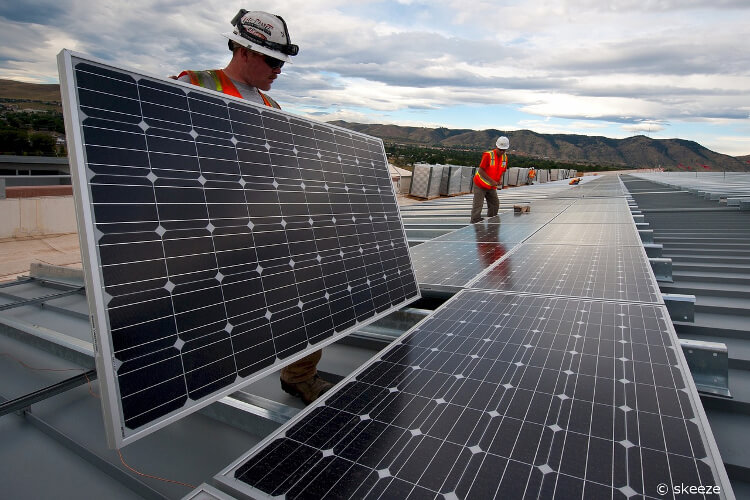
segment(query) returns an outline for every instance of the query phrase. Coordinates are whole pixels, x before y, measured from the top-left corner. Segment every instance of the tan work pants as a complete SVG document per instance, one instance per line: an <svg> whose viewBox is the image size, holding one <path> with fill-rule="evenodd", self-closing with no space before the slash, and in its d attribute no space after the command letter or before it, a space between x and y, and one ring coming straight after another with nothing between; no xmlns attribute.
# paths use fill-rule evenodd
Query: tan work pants
<svg viewBox="0 0 750 500"><path fill-rule="evenodd" d="M322 349L312 353L285 367L281 371L280 377L285 383L294 384L306 381L314 377L317 372L317 365L322 356Z"/></svg>
<svg viewBox="0 0 750 500"><path fill-rule="evenodd" d="M487 201L487 218L497 216L499 209L499 200L497 190L493 189L485 189L480 187L475 184L473 187L474 192L471 216L471 223L475 223L481 221L481 212L485 198Z"/></svg>

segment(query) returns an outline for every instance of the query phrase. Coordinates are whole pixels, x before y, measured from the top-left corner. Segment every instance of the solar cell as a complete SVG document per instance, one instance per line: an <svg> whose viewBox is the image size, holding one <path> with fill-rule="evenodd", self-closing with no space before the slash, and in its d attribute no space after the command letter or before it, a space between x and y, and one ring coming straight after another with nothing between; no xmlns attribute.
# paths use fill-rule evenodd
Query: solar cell
<svg viewBox="0 0 750 500"><path fill-rule="evenodd" d="M546 224L552 220L557 216L557 212L536 212L534 209L534 204L532 203L530 212L523 213L511 211L499 214L500 220L502 224L531 224L539 226Z"/></svg>
<svg viewBox="0 0 750 500"><path fill-rule="evenodd" d="M636 246L587 246L523 244L486 273L467 285L472 288L499 290L580 297L658 303L663 301L642 247Z"/></svg>
<svg viewBox="0 0 750 500"><path fill-rule="evenodd" d="M418 290L381 140L333 126L311 121L193 86L113 67L64 51L59 58L67 130L85 268L97 348L97 365L104 392L103 405L111 445L123 445L228 393L275 368L320 347L418 297Z"/></svg>
<svg viewBox="0 0 750 500"><path fill-rule="evenodd" d="M506 254L510 250L505 245L495 242L471 242L437 241L432 240L413 247L410 251L418 282L423 292L427 289L434 290L447 290L465 286L470 281Z"/></svg>
<svg viewBox="0 0 750 500"><path fill-rule="evenodd" d="M555 198L546 198L548 199L530 200L529 202L531 206L531 213L548 212L556 214L562 212L566 208L572 205L576 201L571 199Z"/></svg>
<svg viewBox="0 0 750 500"><path fill-rule="evenodd" d="M597 199L590 199L586 198L577 200L576 203L567 208L565 212L568 213L593 212L610 212L629 213L629 208L627 203L624 198L616 199L605 199L601 198Z"/></svg>
<svg viewBox="0 0 750 500"><path fill-rule="evenodd" d="M584 224L580 223L560 224L547 224L528 239L525 243L544 244L556 244L579 245L589 244L598 245L612 245L621 246L625 245L638 246L642 244L634 224L632 222L625 224Z"/></svg>
<svg viewBox="0 0 750 500"><path fill-rule="evenodd" d="M642 304L464 290L314 405L218 475L218 484L231 492L255 497L376 498L662 498L660 484L717 485L725 492L729 486L688 371L664 305Z"/></svg>
<svg viewBox="0 0 750 500"><path fill-rule="evenodd" d="M573 211L567 210L555 218L552 222L554 224L578 223L601 224L625 224L634 222L630 211L618 211L614 212L608 211L597 211L593 210Z"/></svg>
<svg viewBox="0 0 750 500"><path fill-rule="evenodd" d="M494 217L485 221L469 225L436 238L431 241L455 241L495 243L511 244L523 241L540 228L543 224L501 224L499 217Z"/></svg>

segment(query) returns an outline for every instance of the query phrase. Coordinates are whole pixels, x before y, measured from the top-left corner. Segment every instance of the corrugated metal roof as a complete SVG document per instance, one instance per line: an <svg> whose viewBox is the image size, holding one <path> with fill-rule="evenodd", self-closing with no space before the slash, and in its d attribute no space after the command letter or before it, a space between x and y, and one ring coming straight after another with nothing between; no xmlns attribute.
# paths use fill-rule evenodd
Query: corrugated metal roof
<svg viewBox="0 0 750 500"><path fill-rule="evenodd" d="M695 322L673 321L679 338L723 343L727 345L729 360L729 389L734 398L730 400L703 394L702 400L728 473L738 498L747 497L750 468L750 397L750 211L741 211L738 206L727 206L726 198L750 192L750 174L700 174L647 174L622 177L654 235L654 242L663 245L663 256L672 259L673 283L660 283L662 293L695 295Z"/></svg>
<svg viewBox="0 0 750 500"><path fill-rule="evenodd" d="M672 258L674 283L661 285L664 292L696 294L696 324L674 323L680 336L727 341L730 357L730 386L734 400L702 396L707 413L738 498L750 497L747 472L750 467L750 435L747 431L750 412L750 352L749 333L750 285L746 270L750 256L750 214L697 196L681 187L668 187L639 177L623 178L654 232L655 241L664 244L664 255ZM116 452L106 449L99 402L91 394L86 384L34 404L32 411L0 418L0 463L5 471L17 471L3 476L4 494L15 497L79 498L83 490L90 496L116 498L179 498L190 492L188 487L135 475L122 464ZM297 411L301 403L280 391L276 377L270 376L231 398L176 423L122 450L127 462L146 473L195 485L204 482ZM9 399L49 386L92 367L90 338L85 297L79 292L51 301L0 311L0 378L0 398ZM343 342L328 347L320 369L344 376L393 338L419 320L424 313L414 310L372 325ZM471 195L434 200L400 208L411 244L433 238L469 223ZM43 268L31 279L0 288L0 305L67 290L82 283L74 274L52 277ZM541 199L563 182L501 191L501 210L511 210L516 203ZM431 309L437 304L426 299L416 306ZM19 463L35 465L19 471Z"/></svg>

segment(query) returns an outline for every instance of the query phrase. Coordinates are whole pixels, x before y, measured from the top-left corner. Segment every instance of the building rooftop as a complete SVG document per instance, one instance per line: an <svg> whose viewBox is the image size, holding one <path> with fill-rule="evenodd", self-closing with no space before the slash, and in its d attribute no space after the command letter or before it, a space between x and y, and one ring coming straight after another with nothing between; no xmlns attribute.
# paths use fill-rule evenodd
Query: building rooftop
<svg viewBox="0 0 750 500"><path fill-rule="evenodd" d="M81 262L76 233L0 240L0 251L6 257L0 266L0 402L43 391L24 411L0 416L0 461L5 471L4 490L10 497L77 498L84 489L89 496L116 498L181 498L201 483L210 483L216 474L300 411L304 405L281 391L275 373L122 449L120 454L107 448L93 364L94 350L89 330L88 309L80 268ZM700 393L703 404L737 498L750 495L750 459L747 429L750 401L750 321L750 274L745 267L750 265L750 213L728 204L724 196L712 201L691 191L702 179L690 182L680 176L639 175L622 177L664 256L672 259L672 281L659 281L662 293L695 295L695 322L674 322L676 333L682 338L726 343L728 350L730 399ZM421 301L364 328L327 348L319 369L334 381L347 376L444 302L446 290L428 286ZM422 202L405 197L401 211L410 245L415 247L467 226L471 195ZM501 211L509 214L517 203L537 203L540 208L551 191L567 188L567 181L501 191ZM40 297L48 298L18 308L9 305ZM66 387L49 389L60 382L68 382ZM542 216L542 207L529 215ZM742 190L729 189L732 198ZM19 462L34 466L18 468ZM714 193L716 179L710 179Z"/></svg>

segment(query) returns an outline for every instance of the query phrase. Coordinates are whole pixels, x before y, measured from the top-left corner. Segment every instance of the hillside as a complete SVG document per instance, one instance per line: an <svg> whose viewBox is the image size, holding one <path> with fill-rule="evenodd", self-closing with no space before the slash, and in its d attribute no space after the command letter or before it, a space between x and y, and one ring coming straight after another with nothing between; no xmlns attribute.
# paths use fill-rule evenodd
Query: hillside
<svg viewBox="0 0 750 500"><path fill-rule="evenodd" d="M679 165L704 171L703 165L708 165L713 170L741 171L750 169L750 163L742 159L714 152L695 142L681 139L654 139L641 135L623 139L613 139L600 136L589 136L569 134L541 134L528 130L505 132L493 129L482 130L410 127L376 124L363 124L338 121L331 123L378 137L389 143L444 148L490 149L499 135L506 135L510 138L512 154L580 164L637 168L670 167L675 168Z"/></svg>
<svg viewBox="0 0 750 500"><path fill-rule="evenodd" d="M0 79L0 98L8 98L23 99L43 101L54 101L59 102L61 101L59 84L36 84L4 79Z"/></svg>
<svg viewBox="0 0 750 500"><path fill-rule="evenodd" d="M0 79L0 104L7 105L12 105L20 109L36 109L62 112L60 92L59 84L36 84L4 79Z"/></svg>
<svg viewBox="0 0 750 500"><path fill-rule="evenodd" d="M528 130L522 130L505 133L494 129L483 130L411 127L380 124L364 124L338 121L332 123L381 138L387 143L459 150L482 150L492 147L497 136L504 134L510 138L512 154L583 165L594 165L637 168L646 168L659 166L676 168L679 164L692 169L704 170L703 165L711 166L711 170L750 171L750 155L743 157L733 157L712 151L695 142L679 139L653 139L643 136L636 136L624 139L612 139L604 137L567 134L541 134ZM0 79L0 107L9 106L18 110L31 108L61 112L59 84L37 84Z"/></svg>

